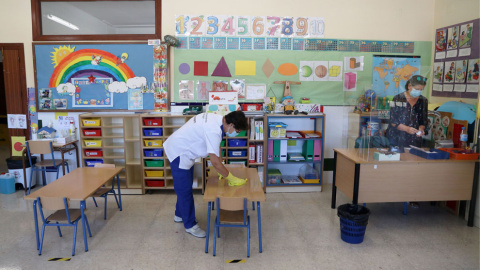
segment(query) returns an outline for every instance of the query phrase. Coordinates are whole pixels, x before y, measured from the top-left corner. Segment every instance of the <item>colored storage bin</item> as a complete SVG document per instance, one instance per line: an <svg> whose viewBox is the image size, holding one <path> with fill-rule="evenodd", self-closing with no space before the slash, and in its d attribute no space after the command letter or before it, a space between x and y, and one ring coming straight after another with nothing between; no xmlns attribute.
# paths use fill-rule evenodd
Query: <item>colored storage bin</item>
<svg viewBox="0 0 480 270"><path fill-rule="evenodd" d="M164 173L163 171L157 171L149 170L145 170L145 173L147 177L163 177Z"/></svg>
<svg viewBox="0 0 480 270"><path fill-rule="evenodd" d="M83 132L84 136L101 136L101 129L83 129Z"/></svg>
<svg viewBox="0 0 480 270"><path fill-rule="evenodd" d="M15 192L15 176L14 174L6 173L8 174L4 174L0 175L0 194L11 194Z"/></svg>
<svg viewBox="0 0 480 270"><path fill-rule="evenodd" d="M221 147L225 147L225 142L226 144L225 140L222 140L221 143L220 147L221 145Z"/></svg>
<svg viewBox="0 0 480 270"><path fill-rule="evenodd" d="M144 136L162 136L163 132L162 133L162 128L153 128L147 129L148 128L144 129L143 128Z"/></svg>
<svg viewBox="0 0 480 270"><path fill-rule="evenodd" d="M418 149L412 148L409 150L410 154L416 155L423 158L428 159L434 159L432 160L441 159L449 159L449 153L438 149L430 149L429 152L422 151Z"/></svg>
<svg viewBox="0 0 480 270"><path fill-rule="evenodd" d="M164 165L164 160L145 160L144 163L145 161L145 166L148 167L163 167Z"/></svg>
<svg viewBox="0 0 480 270"><path fill-rule="evenodd" d="M146 146L155 147L162 147L163 144L163 140L149 140L145 139L144 141L144 145Z"/></svg>
<svg viewBox="0 0 480 270"><path fill-rule="evenodd" d="M245 150L228 150L228 153L229 157L246 157L247 155L247 151Z"/></svg>
<svg viewBox="0 0 480 270"><path fill-rule="evenodd" d="M164 180L146 180L146 185L149 187L164 187L165 185L165 184Z"/></svg>
<svg viewBox="0 0 480 270"><path fill-rule="evenodd" d="M229 139L228 142L228 146L233 147L243 147L247 145L247 140L245 139Z"/></svg>
<svg viewBox="0 0 480 270"><path fill-rule="evenodd" d="M144 149L144 156L147 157L162 157L163 155L163 149Z"/></svg>
<svg viewBox="0 0 480 270"><path fill-rule="evenodd" d="M101 150L85 150L84 152L86 157L102 157L103 155L103 151Z"/></svg>
<svg viewBox="0 0 480 270"><path fill-rule="evenodd" d="M93 119L93 118L91 119L82 119L83 125L84 126L100 126L101 124L101 119L97 118Z"/></svg>
<svg viewBox="0 0 480 270"><path fill-rule="evenodd" d="M93 159L89 160L85 160L85 163L87 167L94 167L96 163L97 164L103 164L103 160L101 159Z"/></svg>
<svg viewBox="0 0 480 270"><path fill-rule="evenodd" d="M285 138L286 136L286 130L287 126L285 123L281 122L270 122L269 124L268 122L269 132L269 137L272 138Z"/></svg>
<svg viewBox="0 0 480 270"><path fill-rule="evenodd" d="M242 164L246 166L247 164L247 160L230 160L229 159L228 164Z"/></svg>
<svg viewBox="0 0 480 270"><path fill-rule="evenodd" d="M84 140L85 147L101 147L102 145L102 140Z"/></svg>
<svg viewBox="0 0 480 270"><path fill-rule="evenodd" d="M450 159L465 160L477 160L479 157L479 153L473 153L475 152L469 153L462 152L464 151L464 150L460 148L438 148L438 149L446 152L450 154L449 155Z"/></svg>
<svg viewBox="0 0 480 270"><path fill-rule="evenodd" d="M144 121L144 125L147 126L161 126L162 124L162 118L144 118L143 121Z"/></svg>
<svg viewBox="0 0 480 270"><path fill-rule="evenodd" d="M246 135L246 130L243 130L239 132L236 137L245 137Z"/></svg>

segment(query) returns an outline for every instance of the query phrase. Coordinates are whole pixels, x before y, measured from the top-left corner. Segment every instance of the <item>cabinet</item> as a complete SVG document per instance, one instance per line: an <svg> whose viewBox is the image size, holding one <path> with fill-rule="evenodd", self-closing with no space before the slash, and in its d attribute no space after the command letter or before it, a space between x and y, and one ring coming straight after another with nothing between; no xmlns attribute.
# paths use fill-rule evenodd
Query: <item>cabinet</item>
<svg viewBox="0 0 480 270"><path fill-rule="evenodd" d="M140 116L141 136L141 151L139 151L141 156L142 191L165 189L173 189L173 179L171 171L170 164L163 148L163 142L171 135L191 118L194 116L190 115L172 114L158 113L147 113ZM203 190L204 186L203 181L203 167L201 159L194 163L194 181L193 188Z"/></svg>
<svg viewBox="0 0 480 270"><path fill-rule="evenodd" d="M103 163L114 164L118 167L123 168L120 178L121 189L125 189L124 193L139 194L142 188L141 166L140 147L139 124L139 119L138 115L133 114L111 114L87 113L79 115L80 139L83 166L94 166L95 163Z"/></svg>
<svg viewBox="0 0 480 270"><path fill-rule="evenodd" d="M278 114L280 115L267 115L266 142L267 155L266 162L266 192L297 192L318 191L322 191L323 156L325 125L325 114L315 114L303 116ZM314 176L318 177L318 179L310 176L302 180L299 177L302 168L307 165L311 167ZM271 128L276 128L281 129L271 132ZM285 132L283 123L287 126Z"/></svg>
<svg viewBox="0 0 480 270"><path fill-rule="evenodd" d="M240 133L235 137L230 137L224 136L222 142L220 150L221 151L222 159L224 164L242 164L248 167L257 168L259 173L259 177L263 184L263 186L265 191L265 181L266 177L264 168L266 157L265 148L266 150L265 140L255 136L255 122L262 122L264 127L265 127L266 120L263 114L261 115L247 115L248 127L246 131ZM208 157L204 159L205 173L204 178L207 179L209 171L210 171L211 163ZM253 145L255 154L253 160L249 160L250 151L249 149ZM263 138L266 138L266 128L258 129L258 133L262 133Z"/></svg>

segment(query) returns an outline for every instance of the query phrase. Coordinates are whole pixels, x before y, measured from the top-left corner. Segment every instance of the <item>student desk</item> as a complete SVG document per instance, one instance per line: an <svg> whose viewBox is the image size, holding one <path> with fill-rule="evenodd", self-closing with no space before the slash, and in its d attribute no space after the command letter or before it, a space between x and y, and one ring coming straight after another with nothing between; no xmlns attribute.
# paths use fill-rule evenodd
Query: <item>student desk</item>
<svg viewBox="0 0 480 270"><path fill-rule="evenodd" d="M409 153L402 153L400 161L376 161L373 156L377 149L334 149L334 165L331 208L335 210L337 187L352 200L353 204L375 202L435 201L458 200L470 200L468 226L473 226L475 206L478 186L479 160L457 160L453 159L435 160L425 159Z"/></svg>
<svg viewBox="0 0 480 270"><path fill-rule="evenodd" d="M78 148L77 144L78 140L75 140L64 144L60 143L56 143L54 142L52 143L53 151L56 151L61 153L63 175L65 175L65 161L64 154L69 152L73 150L75 150L76 154L77 168L81 167L80 166L80 162ZM27 186L27 178L25 166L25 156L28 160L27 154L26 145L23 145L24 149L22 153L22 158L24 177L24 184L25 194L26 194L28 189ZM43 155L41 155L41 159L43 159Z"/></svg>
<svg viewBox="0 0 480 270"><path fill-rule="evenodd" d="M117 176L117 182L120 210L122 210L122 203L121 198L119 177L118 175L124 168L106 168L82 167L74 170L68 174L59 178L59 179L24 197L25 200L33 201L35 227L37 246L37 250L39 247L39 235L37 213L37 203L36 199L39 197L65 197L73 201L79 201L81 210L83 231L85 247L85 251L88 251L87 238L85 228L84 210L86 207L85 200L89 197L99 188L111 179Z"/></svg>
<svg viewBox="0 0 480 270"><path fill-rule="evenodd" d="M262 252L261 221L260 202L266 200L265 194L256 169L254 168L227 167L232 174L240 178L247 178L248 180L246 184L241 186L229 186L226 179L219 180L215 169L210 169L210 175L207 180L203 201L208 203L207 225L206 232L206 241L205 252L208 253L210 219L212 202L214 202L218 196L231 197L245 197L248 201L257 202L258 233L259 241L259 252Z"/></svg>

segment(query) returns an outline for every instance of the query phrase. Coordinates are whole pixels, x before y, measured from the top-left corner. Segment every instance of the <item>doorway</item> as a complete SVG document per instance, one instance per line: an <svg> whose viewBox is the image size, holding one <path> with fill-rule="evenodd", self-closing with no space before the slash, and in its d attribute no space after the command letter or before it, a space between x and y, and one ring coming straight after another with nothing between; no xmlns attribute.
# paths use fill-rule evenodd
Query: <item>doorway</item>
<svg viewBox="0 0 480 270"><path fill-rule="evenodd" d="M27 104L27 94L24 51L24 46L20 43L0 43L0 130L0 172L8 172L5 160L11 156L11 136L24 136L29 140L29 129L7 129L7 114L26 114L28 117Z"/></svg>

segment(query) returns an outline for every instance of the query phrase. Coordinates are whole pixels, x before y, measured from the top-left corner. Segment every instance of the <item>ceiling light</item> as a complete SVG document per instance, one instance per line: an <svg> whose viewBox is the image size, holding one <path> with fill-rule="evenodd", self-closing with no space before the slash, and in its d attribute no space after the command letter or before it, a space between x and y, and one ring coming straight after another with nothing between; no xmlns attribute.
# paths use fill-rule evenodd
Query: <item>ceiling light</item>
<svg viewBox="0 0 480 270"><path fill-rule="evenodd" d="M49 15L48 13L47 18L53 21L63 25L74 30L79 30L79 28L75 25L60 18L50 14Z"/></svg>

